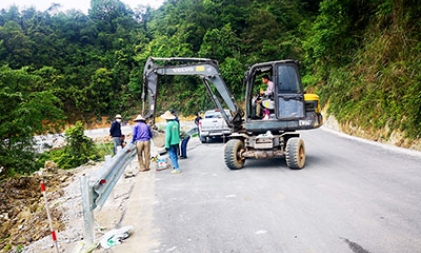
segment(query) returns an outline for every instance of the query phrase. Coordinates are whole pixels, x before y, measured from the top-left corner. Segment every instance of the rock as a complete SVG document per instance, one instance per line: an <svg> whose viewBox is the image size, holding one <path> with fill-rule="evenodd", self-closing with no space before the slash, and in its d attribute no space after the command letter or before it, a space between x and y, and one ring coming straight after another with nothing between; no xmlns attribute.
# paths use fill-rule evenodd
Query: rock
<svg viewBox="0 0 421 253"><path fill-rule="evenodd" d="M92 165L90 166L96 165L96 162L92 160L90 160L85 164L88 165Z"/></svg>
<svg viewBox="0 0 421 253"><path fill-rule="evenodd" d="M59 181L60 179L60 182L64 183L69 177L66 175L61 177L60 177Z"/></svg>
<svg viewBox="0 0 421 253"><path fill-rule="evenodd" d="M2 222L1 228L0 226L0 231L2 235L7 235L11 228L12 228L13 224L11 220L6 220L8 221Z"/></svg>
<svg viewBox="0 0 421 253"><path fill-rule="evenodd" d="M136 176L132 171L128 171L128 172L124 174L124 178L136 177L134 176Z"/></svg>
<svg viewBox="0 0 421 253"><path fill-rule="evenodd" d="M44 169L45 168L47 172L57 172L58 168L57 164L53 161L46 161L44 165Z"/></svg>
<svg viewBox="0 0 421 253"><path fill-rule="evenodd" d="M39 204L36 202L35 202L31 205L30 205L29 209L31 213L33 213L37 211L38 209Z"/></svg>
<svg viewBox="0 0 421 253"><path fill-rule="evenodd" d="M33 237L30 235L26 235L25 238L27 242L31 243L33 241Z"/></svg>

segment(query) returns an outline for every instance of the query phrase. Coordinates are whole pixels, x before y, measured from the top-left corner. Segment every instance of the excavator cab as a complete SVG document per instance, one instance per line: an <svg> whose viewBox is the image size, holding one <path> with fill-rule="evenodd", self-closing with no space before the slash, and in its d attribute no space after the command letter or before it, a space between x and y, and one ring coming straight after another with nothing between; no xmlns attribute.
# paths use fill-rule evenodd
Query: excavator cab
<svg viewBox="0 0 421 253"><path fill-rule="evenodd" d="M244 126L246 130L256 133L269 131L287 131L303 129L315 128L322 124L321 118L314 114L306 114L306 95L303 89L298 69L298 61L294 60L282 60L277 61L255 64L245 73L246 97L247 98L245 115L246 121ZM270 96L260 96L260 98L256 98L256 90L267 88L260 85L262 84L261 77L266 74L274 84L274 94ZM312 99L318 99L317 95L313 94ZM317 106L319 101L316 101Z"/></svg>

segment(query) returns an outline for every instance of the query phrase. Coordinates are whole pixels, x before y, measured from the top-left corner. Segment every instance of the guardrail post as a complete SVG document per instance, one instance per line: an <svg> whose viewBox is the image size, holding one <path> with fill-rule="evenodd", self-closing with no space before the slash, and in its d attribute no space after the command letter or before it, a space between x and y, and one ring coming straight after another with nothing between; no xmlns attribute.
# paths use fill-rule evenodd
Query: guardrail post
<svg viewBox="0 0 421 253"><path fill-rule="evenodd" d="M95 232L94 215L93 211L98 207L101 209L115 185L123 173L125 169L137 153L136 152L136 147L134 144L130 143L120 152L115 155L112 159L106 158L106 162L103 167L99 170L93 178L88 175L83 174L80 178L81 191L85 230L85 236L84 241L88 248L88 252L96 247L95 240Z"/></svg>
<svg viewBox="0 0 421 253"><path fill-rule="evenodd" d="M87 175L83 174L80 178L81 189L82 197L82 201L84 221L85 229L85 236L84 241L87 243L88 247L94 246L95 234L94 213L93 212L94 195L92 187L89 186L89 175Z"/></svg>

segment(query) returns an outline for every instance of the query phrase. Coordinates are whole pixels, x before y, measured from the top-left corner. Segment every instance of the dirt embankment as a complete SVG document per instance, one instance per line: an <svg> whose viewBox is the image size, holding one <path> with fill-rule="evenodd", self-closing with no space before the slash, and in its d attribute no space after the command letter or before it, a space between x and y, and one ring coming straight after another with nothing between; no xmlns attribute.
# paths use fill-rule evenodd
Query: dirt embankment
<svg viewBox="0 0 421 253"><path fill-rule="evenodd" d="M16 247L20 248L51 234L46 212L44 207L45 205L41 188L41 182L48 182L48 191L47 198L50 202L49 204L53 221L53 227L58 230L65 229L64 224L61 220L62 214L62 210L58 207L60 199L63 195L62 187L66 185L66 181L72 176L71 172L60 171L56 170L50 171L44 170L43 175L35 174L31 176L24 177L10 178L0 183L0 234L2 235L0 239L0 252L9 252Z"/></svg>
<svg viewBox="0 0 421 253"><path fill-rule="evenodd" d="M324 116L324 127L353 136L386 144L403 148L419 151L421 151L421 139L412 140L405 137L405 133L398 130L393 130L386 126L384 128L371 130L361 128L361 127L352 124L352 122L348 122L343 124L340 124L333 115L330 115L326 113L322 113Z"/></svg>

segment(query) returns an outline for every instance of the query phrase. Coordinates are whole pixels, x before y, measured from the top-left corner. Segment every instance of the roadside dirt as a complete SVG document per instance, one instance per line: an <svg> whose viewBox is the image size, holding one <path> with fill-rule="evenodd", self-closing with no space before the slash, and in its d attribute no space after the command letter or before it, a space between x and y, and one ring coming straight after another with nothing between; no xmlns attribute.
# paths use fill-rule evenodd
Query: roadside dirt
<svg viewBox="0 0 421 253"><path fill-rule="evenodd" d="M14 178L8 179L0 184L0 197L1 201L0 206L0 234L2 235L0 239L0 252L16 252L33 242L38 240L51 234L46 212L44 199L41 189L41 182L44 182L47 188L46 194L50 209L53 222L53 227L58 231L66 229L63 220L63 211L59 206L61 200L64 194L63 190L71 180L74 175L72 172L59 170L52 168L44 169L38 173L31 176Z"/></svg>
<svg viewBox="0 0 421 253"><path fill-rule="evenodd" d="M0 243L1 252L9 252L10 249L19 245L27 245L32 242L40 239L50 234L50 230L48 225L45 221L47 218L47 214L44 209L44 203L40 186L41 181L48 182L49 191L51 192L48 197L49 201L57 199L63 196L63 192L62 188L67 180L71 175L68 173L59 172L61 173L39 176L41 175L35 175L28 177L11 178L0 184L0 197L1 201L0 208L0 218L1 224L0 232L2 236ZM64 224L60 220L62 216L62 211L57 208L51 208L54 226L59 230L64 230Z"/></svg>
<svg viewBox="0 0 421 253"><path fill-rule="evenodd" d="M53 225L53 229L57 235L57 240L60 246L60 252L73 252L76 243L83 240L84 232L83 213L79 178L81 174L94 172L103 166L104 162L91 162L71 170L61 170L52 162L47 162L44 168L30 176L11 178L0 183L0 253L25 252L38 252L51 253L56 252L51 235L51 231L45 207L45 202L41 188L41 181L46 185L46 194ZM164 132L155 132L153 140L155 147L164 147ZM96 233L103 234L102 230L115 225L119 221L105 221L100 224L107 227L99 227ZM138 169L133 166L132 171L126 171L125 177L135 177ZM125 197L116 193L115 199L117 199L118 205L123 205ZM106 142L110 141L108 137L99 137L94 139L95 142ZM115 212L121 212L121 208L114 208ZM97 215L96 222L101 219L101 215ZM130 140L131 136L126 136ZM118 213L114 217L119 217Z"/></svg>

